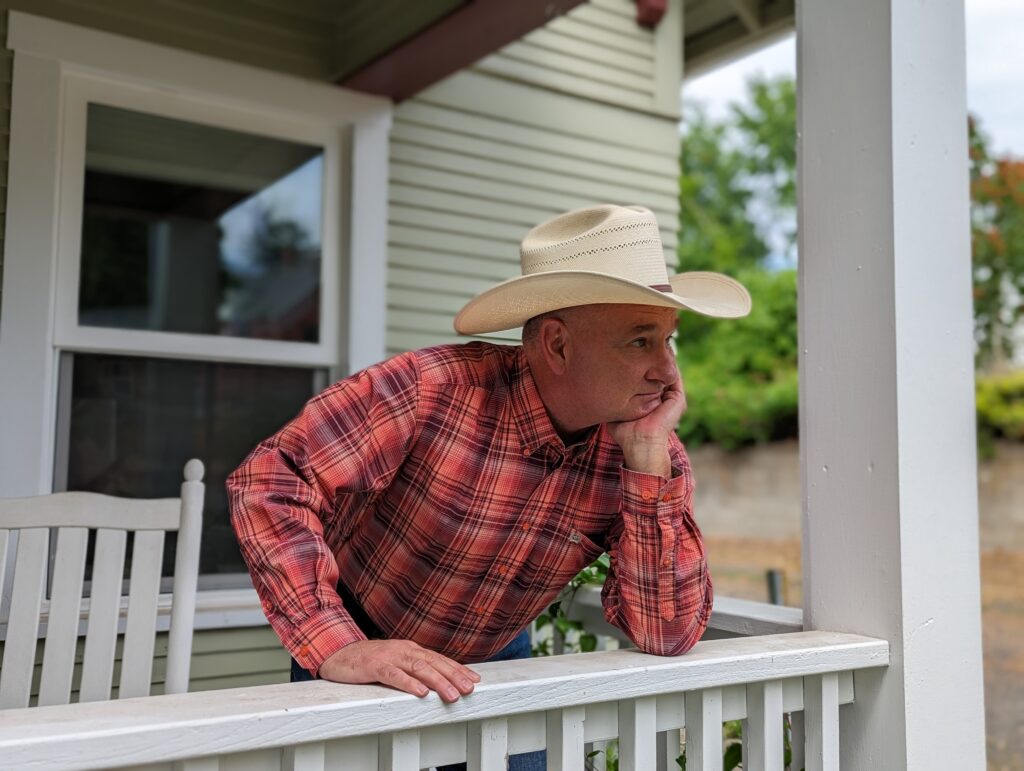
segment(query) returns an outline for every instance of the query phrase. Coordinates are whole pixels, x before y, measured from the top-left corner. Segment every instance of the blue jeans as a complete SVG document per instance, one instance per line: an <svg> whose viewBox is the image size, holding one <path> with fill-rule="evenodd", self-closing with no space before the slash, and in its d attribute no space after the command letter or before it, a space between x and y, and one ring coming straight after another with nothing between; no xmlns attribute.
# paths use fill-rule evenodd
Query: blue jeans
<svg viewBox="0 0 1024 771"><path fill-rule="evenodd" d="M546 752L542 750L509 756L508 771L546 771ZM528 631L524 630L507 646L487 661L503 661L529 658L531 654L530 641ZM291 665L291 682L307 681L316 679L293 659ZM437 771L466 771L466 763L461 763L437 767Z"/></svg>

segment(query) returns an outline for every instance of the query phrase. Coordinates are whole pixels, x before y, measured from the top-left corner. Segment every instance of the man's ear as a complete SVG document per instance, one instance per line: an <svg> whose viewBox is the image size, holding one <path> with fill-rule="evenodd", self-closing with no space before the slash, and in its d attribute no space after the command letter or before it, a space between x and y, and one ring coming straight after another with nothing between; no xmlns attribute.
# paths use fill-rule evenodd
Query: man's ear
<svg viewBox="0 0 1024 771"><path fill-rule="evenodd" d="M557 375L563 375L568 367L568 360L571 353L571 340L569 330L566 324L562 319L552 316L542 320L538 337L542 355L550 370Z"/></svg>

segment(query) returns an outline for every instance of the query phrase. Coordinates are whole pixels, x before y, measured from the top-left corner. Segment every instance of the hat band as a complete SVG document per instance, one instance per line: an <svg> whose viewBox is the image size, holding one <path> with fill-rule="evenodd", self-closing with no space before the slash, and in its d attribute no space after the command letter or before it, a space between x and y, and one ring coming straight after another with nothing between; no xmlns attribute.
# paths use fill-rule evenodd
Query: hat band
<svg viewBox="0 0 1024 771"><path fill-rule="evenodd" d="M669 284L653 284L648 287L660 291L664 293L673 293L673 287Z"/></svg>

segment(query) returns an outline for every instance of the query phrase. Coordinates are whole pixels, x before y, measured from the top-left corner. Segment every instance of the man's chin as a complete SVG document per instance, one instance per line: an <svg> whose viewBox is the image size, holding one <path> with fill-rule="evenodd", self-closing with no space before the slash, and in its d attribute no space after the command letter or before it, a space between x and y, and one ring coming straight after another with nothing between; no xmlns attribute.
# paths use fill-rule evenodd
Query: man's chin
<svg viewBox="0 0 1024 771"><path fill-rule="evenodd" d="M615 418L607 422L631 422L643 419L655 411L661 403L660 396L654 399L647 401L640 401L639 405L631 406L624 410Z"/></svg>

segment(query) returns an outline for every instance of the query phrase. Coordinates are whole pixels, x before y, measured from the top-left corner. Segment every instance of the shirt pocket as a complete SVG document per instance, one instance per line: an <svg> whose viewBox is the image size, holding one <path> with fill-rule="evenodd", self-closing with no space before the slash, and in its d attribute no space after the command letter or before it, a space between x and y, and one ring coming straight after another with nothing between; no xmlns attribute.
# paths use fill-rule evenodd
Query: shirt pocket
<svg viewBox="0 0 1024 771"><path fill-rule="evenodd" d="M579 530L571 527L557 529L551 537L546 549L538 549L536 577L532 590L544 598L543 606L556 596L581 570L589 565L603 553L604 549Z"/></svg>

